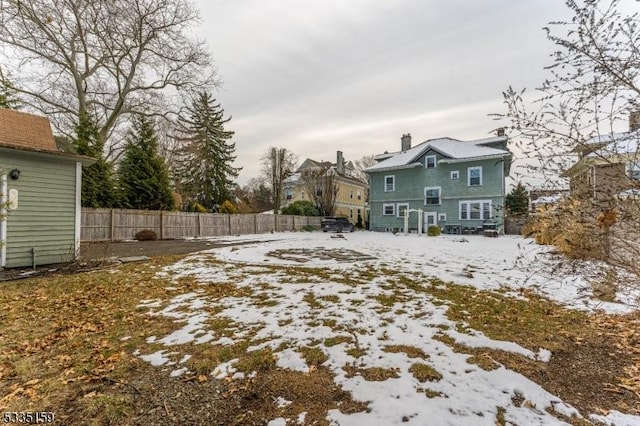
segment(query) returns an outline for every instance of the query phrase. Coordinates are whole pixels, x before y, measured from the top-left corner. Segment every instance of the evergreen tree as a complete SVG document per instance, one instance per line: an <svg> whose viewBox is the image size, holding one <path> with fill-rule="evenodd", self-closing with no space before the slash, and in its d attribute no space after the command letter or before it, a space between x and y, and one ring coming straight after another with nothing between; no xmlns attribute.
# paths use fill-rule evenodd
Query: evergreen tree
<svg viewBox="0 0 640 426"><path fill-rule="evenodd" d="M515 187L514 187L510 193L506 195L505 199L505 203L506 209L509 214L517 215L526 214L528 213L528 197L527 192L525 188L520 181Z"/></svg>
<svg viewBox="0 0 640 426"><path fill-rule="evenodd" d="M118 171L121 205L126 208L157 210L171 210L174 206L174 199L171 191L168 171L163 159L159 155L157 138L151 121L146 116L139 116L134 119L132 128L128 136Z"/></svg>
<svg viewBox="0 0 640 426"><path fill-rule="evenodd" d="M240 169L232 167L231 163L235 160L235 143L230 142L234 132L225 130L225 125L229 122L230 118L225 119L223 110L207 92L200 92L188 111L190 117L180 119L183 136L179 139L185 146L181 149L178 169L179 189L189 200L197 202L210 210L218 210L224 201L232 198L233 180L237 176Z"/></svg>
<svg viewBox="0 0 640 426"><path fill-rule="evenodd" d="M76 149L78 154L88 156L96 159L96 162L90 166L83 169L82 174L82 186L81 203L83 207L98 208L107 208L112 207L116 204L116 200L112 166L105 158L103 152L104 144L99 135L98 130L95 124L91 119L86 111L81 111L79 121L76 127L76 137L75 141Z"/></svg>
<svg viewBox="0 0 640 426"><path fill-rule="evenodd" d="M5 75L0 66L0 108L11 109L16 110L20 108L20 102L16 95L16 91L12 83Z"/></svg>

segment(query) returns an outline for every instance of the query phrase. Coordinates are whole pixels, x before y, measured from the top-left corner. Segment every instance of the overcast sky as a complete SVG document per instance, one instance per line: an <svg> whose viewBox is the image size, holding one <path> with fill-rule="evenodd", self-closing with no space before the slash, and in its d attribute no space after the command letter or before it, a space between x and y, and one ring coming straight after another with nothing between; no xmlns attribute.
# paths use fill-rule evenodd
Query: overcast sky
<svg viewBox="0 0 640 426"><path fill-rule="evenodd" d="M228 115L233 116L228 129L235 131L237 166L243 167L238 180L241 185L259 174L259 159L269 146L283 146L296 153L302 162L305 158L335 161L336 151L342 150L347 160L356 160L366 155L398 150L402 133L412 133L414 146L427 139L447 136L459 139L475 139L489 136L498 125L488 114L504 111L501 93L510 86L534 89L547 77L542 67L551 63L549 55L553 48L542 29L548 22L570 17L562 0L449 0L234 0L196 0L203 20L198 36L207 39L223 83L216 96Z"/></svg>

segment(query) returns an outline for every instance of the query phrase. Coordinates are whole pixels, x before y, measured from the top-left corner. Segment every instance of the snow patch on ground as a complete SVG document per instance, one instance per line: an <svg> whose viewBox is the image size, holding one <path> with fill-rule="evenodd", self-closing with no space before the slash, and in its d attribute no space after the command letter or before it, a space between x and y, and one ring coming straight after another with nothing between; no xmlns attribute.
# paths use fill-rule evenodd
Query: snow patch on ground
<svg viewBox="0 0 640 426"><path fill-rule="evenodd" d="M141 301L141 305L150 309L150 314L172 318L183 326L167 336L151 340L169 347L186 343L230 345L247 338L255 343L249 351L269 347L275 351L278 367L307 373L310 368L296 349L316 342L328 359L323 365L333 370L336 383L360 401L370 401L368 412L348 414L335 410L329 411L329 420L340 425L388 425L404 423L403 419L420 424L448 425L469 424L495 424L499 406L503 408L506 421L518 424L556 424L563 423L544 409L551 407L562 414L580 416L576 410L525 377L503 367L488 371L467 362L468 354L458 353L435 337L445 335L466 346L498 349L546 362L554 355L543 347L534 352L512 342L493 340L479 332L461 333L446 315L447 305L433 304L430 295L401 287L391 288L393 276L386 276L384 270L396 270L411 276L425 276L484 289L511 289L515 298L521 289L531 289L572 308L622 313L637 309L638 293L619 294L617 303L603 303L592 299L586 276L553 274L547 249L520 237L445 236L430 238L422 236L359 232L338 239L322 233L298 233L243 237L226 237L224 241L263 241L244 245L214 249L189 256L158 273L164 276L193 277L202 284L202 289L173 297L163 310L158 300ZM229 282L252 291L252 297L225 297L215 301L215 313L211 313L212 302L207 295L206 286ZM344 365L353 365L361 369L376 367L396 370L398 377L379 382L365 380L361 375L347 376ZM417 362L427 364L441 375L441 380L420 383L409 370ZM207 321L215 316L238 324L233 336L222 336L207 328ZM212 376L240 380L245 377L234 368L235 359L215 367ZM409 345L427 354L425 359L410 358L406 354L385 352L387 345ZM269 268L264 265L295 266L318 269L322 274L293 274L287 270ZM169 364L166 349L140 357L155 365ZM628 418L640 424L640 417L611 414L605 418L618 424ZM362 271L378 272L364 281L357 276ZM277 418L268 424L287 424L287 419ZM340 344L328 344L327 339L343 338ZM529 403L514 403L514 395ZM385 297L390 298L389 307L381 304ZM438 396L431 398L425 396L426 390ZM295 255L285 255L290 249ZM354 356L353 348L361 352Z"/></svg>

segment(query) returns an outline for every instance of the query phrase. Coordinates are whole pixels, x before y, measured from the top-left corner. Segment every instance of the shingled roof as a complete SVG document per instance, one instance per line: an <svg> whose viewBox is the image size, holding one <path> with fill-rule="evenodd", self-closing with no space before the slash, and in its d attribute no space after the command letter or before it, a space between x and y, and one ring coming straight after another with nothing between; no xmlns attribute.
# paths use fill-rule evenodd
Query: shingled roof
<svg viewBox="0 0 640 426"><path fill-rule="evenodd" d="M0 145L8 147L33 151L54 152L58 152L49 121L46 117L39 116L18 111L0 108Z"/></svg>

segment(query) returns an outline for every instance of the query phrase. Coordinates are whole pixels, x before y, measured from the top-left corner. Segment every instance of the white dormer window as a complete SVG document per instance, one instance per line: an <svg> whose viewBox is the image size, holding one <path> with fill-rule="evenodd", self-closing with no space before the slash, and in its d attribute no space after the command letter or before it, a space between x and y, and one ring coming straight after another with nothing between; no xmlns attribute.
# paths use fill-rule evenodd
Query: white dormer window
<svg viewBox="0 0 640 426"><path fill-rule="evenodd" d="M458 180L459 178L459 171L457 170L450 172L450 179L453 180Z"/></svg>
<svg viewBox="0 0 640 426"><path fill-rule="evenodd" d="M428 168L435 168L437 164L437 160L436 155L429 155L425 157L425 167Z"/></svg>

